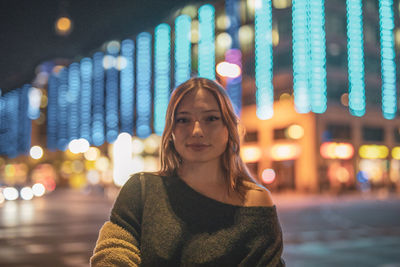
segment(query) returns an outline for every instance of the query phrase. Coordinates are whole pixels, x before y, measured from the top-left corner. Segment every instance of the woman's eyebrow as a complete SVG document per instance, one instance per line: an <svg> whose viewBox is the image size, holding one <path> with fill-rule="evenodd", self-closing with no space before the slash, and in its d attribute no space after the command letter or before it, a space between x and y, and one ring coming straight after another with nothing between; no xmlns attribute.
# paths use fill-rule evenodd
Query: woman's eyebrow
<svg viewBox="0 0 400 267"><path fill-rule="evenodd" d="M202 113L217 112L219 113L221 111L214 109L210 109L212 110L207 110L201 111ZM191 114L191 112L189 111L180 111L176 113L179 114L183 114L183 115L187 114Z"/></svg>

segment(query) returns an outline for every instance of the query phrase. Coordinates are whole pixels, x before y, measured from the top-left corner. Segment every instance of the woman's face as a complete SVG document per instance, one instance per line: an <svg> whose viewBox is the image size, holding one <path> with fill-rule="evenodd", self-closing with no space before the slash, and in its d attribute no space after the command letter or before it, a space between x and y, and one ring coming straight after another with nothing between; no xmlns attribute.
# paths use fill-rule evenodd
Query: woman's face
<svg viewBox="0 0 400 267"><path fill-rule="evenodd" d="M228 140L228 131L222 120L222 115L217 101L212 93L205 89L199 89L190 92L184 96L179 104L175 113L175 119L173 133L174 147L181 157L184 163L189 163L219 161L220 156L222 155L226 148Z"/></svg>

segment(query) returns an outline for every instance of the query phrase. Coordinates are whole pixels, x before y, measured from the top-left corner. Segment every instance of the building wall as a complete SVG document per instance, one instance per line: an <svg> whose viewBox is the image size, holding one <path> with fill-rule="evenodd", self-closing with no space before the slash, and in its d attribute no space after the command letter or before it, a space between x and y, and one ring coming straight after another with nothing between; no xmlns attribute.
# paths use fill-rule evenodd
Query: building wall
<svg viewBox="0 0 400 267"><path fill-rule="evenodd" d="M300 114L295 112L292 100L277 101L274 104L274 116L268 120L261 120L257 118L255 105L251 106L247 106L243 108L241 120L247 132L258 132L258 140L257 144L261 150L262 154L261 158L258 163L258 170L257 177L261 178L263 170L272 168L273 162L270 151L271 147L275 144L297 144L301 150L300 154L294 161L294 175L295 189L298 191L306 191L315 192L318 190L317 167L317 152L316 121L315 114L310 113L306 114ZM299 124L304 130L304 136L297 140L274 140L273 135L274 129L284 128L294 124Z"/></svg>

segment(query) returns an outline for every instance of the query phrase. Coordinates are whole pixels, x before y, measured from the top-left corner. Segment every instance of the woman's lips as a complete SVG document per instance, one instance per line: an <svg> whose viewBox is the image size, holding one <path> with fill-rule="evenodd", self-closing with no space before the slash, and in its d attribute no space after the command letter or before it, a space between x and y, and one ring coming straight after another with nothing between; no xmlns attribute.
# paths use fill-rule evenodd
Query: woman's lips
<svg viewBox="0 0 400 267"><path fill-rule="evenodd" d="M195 151L201 151L209 147L209 145L205 144L187 144L189 145L185 145L189 148Z"/></svg>

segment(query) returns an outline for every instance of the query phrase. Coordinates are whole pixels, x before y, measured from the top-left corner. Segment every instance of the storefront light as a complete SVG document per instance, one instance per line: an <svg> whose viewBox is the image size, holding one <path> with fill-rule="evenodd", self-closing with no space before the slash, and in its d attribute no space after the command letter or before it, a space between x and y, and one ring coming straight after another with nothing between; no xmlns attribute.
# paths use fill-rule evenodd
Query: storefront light
<svg viewBox="0 0 400 267"><path fill-rule="evenodd" d="M361 158L368 159L383 159L387 158L389 154L389 148L383 145L362 145L359 149L359 154Z"/></svg>
<svg viewBox="0 0 400 267"><path fill-rule="evenodd" d="M299 146L296 144L277 144L272 146L271 151L271 158L276 161L293 160L297 158L300 154L301 151Z"/></svg>
<svg viewBox="0 0 400 267"><path fill-rule="evenodd" d="M392 150L391 154L393 159L400 160L400 146L396 146L398 147L394 147Z"/></svg>
<svg viewBox="0 0 400 267"><path fill-rule="evenodd" d="M241 155L245 163L250 163L259 161L262 155L261 149L259 147L255 146L245 146L241 148Z"/></svg>
<svg viewBox="0 0 400 267"><path fill-rule="evenodd" d="M321 145L320 150L321 155L323 158L332 159L349 159L353 157L354 153L354 149L352 145L348 143L347 143L326 142Z"/></svg>

